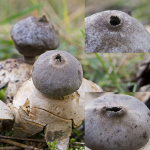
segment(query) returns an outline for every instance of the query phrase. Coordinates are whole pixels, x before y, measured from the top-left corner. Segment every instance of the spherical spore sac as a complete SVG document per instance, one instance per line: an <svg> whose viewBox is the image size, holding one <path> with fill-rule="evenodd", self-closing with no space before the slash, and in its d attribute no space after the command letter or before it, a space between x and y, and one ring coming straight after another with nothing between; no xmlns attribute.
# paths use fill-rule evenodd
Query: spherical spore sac
<svg viewBox="0 0 150 150"><path fill-rule="evenodd" d="M60 97L68 95L78 90L82 82L83 74L82 67L78 60L70 54L68 52L55 50L53 51L49 51L41 55L36 61L33 67L32 78L35 86L39 91L48 96L55 97Z"/></svg>
<svg viewBox="0 0 150 150"><path fill-rule="evenodd" d="M96 99L90 102L85 108L85 145L89 148L93 150L136 150L142 148L149 141L150 135L150 112L149 110L144 103L137 99L133 97L127 95L123 95L115 94L114 95L110 94L111 95L106 95L99 97Z"/></svg>
<svg viewBox="0 0 150 150"><path fill-rule="evenodd" d="M142 24L137 20L126 13L121 11L113 10L107 10L109 11L105 11L97 13L85 18L85 52L88 53L140 53L149 53L150 51L150 36L148 32Z"/></svg>
<svg viewBox="0 0 150 150"><path fill-rule="evenodd" d="M59 40L55 30L51 22L48 22L45 16L41 17L43 18L37 18L32 16L18 22L12 27L11 32L11 36L15 44L16 48L21 54L25 56L32 57L39 55L43 53L47 50L51 50L56 49L59 45Z"/></svg>

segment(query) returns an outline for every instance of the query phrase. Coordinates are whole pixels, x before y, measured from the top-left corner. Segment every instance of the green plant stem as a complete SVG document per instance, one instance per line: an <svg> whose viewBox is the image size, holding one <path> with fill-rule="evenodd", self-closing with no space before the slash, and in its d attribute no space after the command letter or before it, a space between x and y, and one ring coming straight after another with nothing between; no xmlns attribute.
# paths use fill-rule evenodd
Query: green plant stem
<svg viewBox="0 0 150 150"><path fill-rule="evenodd" d="M30 12L41 7L45 5L45 3L39 3L39 4L31 6L31 7L23 9L25 10L20 11L15 14L14 14L11 16L1 21L0 20L0 25L6 24L7 23L21 16L25 15Z"/></svg>
<svg viewBox="0 0 150 150"><path fill-rule="evenodd" d="M113 70L112 71L113 77L114 81L113 79L115 85L117 88L118 89L122 92L124 92L124 91L121 87L119 83L118 85L118 80L117 82L118 77L116 73L115 68L113 64L113 61L110 53L108 54L109 58L109 59L111 63L110 64Z"/></svg>
<svg viewBox="0 0 150 150"><path fill-rule="evenodd" d="M113 70L113 74L112 75L110 74L109 73L106 66L105 65L100 56L96 53L95 54L96 56L100 62L104 70L108 76L110 80L114 83L116 89L117 88L119 91L124 92L124 91L120 86L117 81L116 78L117 77L114 71L114 68L112 64L111 65L111 66Z"/></svg>

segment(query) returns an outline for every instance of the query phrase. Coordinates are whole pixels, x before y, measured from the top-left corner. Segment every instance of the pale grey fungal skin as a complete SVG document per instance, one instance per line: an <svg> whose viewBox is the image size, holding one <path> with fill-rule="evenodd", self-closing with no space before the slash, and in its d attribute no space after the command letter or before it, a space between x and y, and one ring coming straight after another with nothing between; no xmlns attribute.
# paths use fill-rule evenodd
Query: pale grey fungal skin
<svg viewBox="0 0 150 150"><path fill-rule="evenodd" d="M51 50L56 49L59 45L59 40L55 30L50 21L49 23L44 15L42 18L37 18L32 16L18 22L12 27L11 32L11 36L13 40L18 51L23 55L28 58L29 57L34 57L43 53L47 50Z"/></svg>
<svg viewBox="0 0 150 150"><path fill-rule="evenodd" d="M150 36L148 32L142 24L138 21L129 15L123 12L115 10L111 10L100 12L85 18L85 52L88 53L149 53L150 51Z"/></svg>
<svg viewBox="0 0 150 150"><path fill-rule="evenodd" d="M83 76L83 72L82 67L80 63L77 59L67 52L63 51L53 50L54 51L49 51L43 54L38 58L34 64L33 69L32 76L33 82L35 86L39 91L48 96L55 97L60 97L68 95L74 92L79 89L80 85L81 85Z"/></svg>
<svg viewBox="0 0 150 150"><path fill-rule="evenodd" d="M125 95L111 94L109 95L105 95L98 98L90 102L85 108L85 143L87 147L93 150L101 150L99 149L106 150L136 150L142 148L149 141L150 135L150 112L149 110L144 103L137 99L133 97Z"/></svg>

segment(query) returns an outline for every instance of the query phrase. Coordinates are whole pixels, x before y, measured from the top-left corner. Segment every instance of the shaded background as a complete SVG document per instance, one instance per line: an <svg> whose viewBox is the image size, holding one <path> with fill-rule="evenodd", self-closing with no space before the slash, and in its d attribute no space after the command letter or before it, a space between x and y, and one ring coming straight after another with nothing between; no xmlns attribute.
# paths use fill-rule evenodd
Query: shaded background
<svg viewBox="0 0 150 150"><path fill-rule="evenodd" d="M129 11L130 11L133 17L140 21L141 23L145 24L149 24L150 22L150 1L148 0L85 0L85 16L88 16L101 11L110 10L119 10L124 11L122 10Z"/></svg>

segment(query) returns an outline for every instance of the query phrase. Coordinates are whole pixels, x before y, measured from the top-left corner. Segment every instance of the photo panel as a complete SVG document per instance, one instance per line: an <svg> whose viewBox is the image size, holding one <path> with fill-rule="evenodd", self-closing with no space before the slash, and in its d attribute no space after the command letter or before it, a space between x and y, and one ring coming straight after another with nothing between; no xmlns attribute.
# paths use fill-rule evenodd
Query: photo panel
<svg viewBox="0 0 150 150"><path fill-rule="evenodd" d="M102 91L100 88L90 81L83 78L83 71L82 67L83 63L82 58L84 58L84 34L85 0L75 0L71 1L67 0L27 0L23 1L17 0L2 0L0 3L0 11L1 15L0 20L0 149L23 149L56 150L65 150L84 149L83 139L84 109L84 91L92 91L93 86L98 91ZM78 95L77 91L81 87Z"/></svg>
<svg viewBox="0 0 150 150"><path fill-rule="evenodd" d="M0 0L0 7L1 16L0 21L0 149L21 149L58 150L150 150L150 91L150 8L150 4L149 0L78 0L28 0L24 1L16 0Z"/></svg>
<svg viewBox="0 0 150 150"><path fill-rule="evenodd" d="M85 3L85 17L86 15L85 22L85 53L149 53L150 51L150 38L149 34L147 30L148 29L147 25L149 24L148 17L149 15L145 12L148 12L148 7L145 6L150 5L148 1L141 1L135 2L134 0L128 1L123 1L121 2L117 0L112 0L108 1L98 0L90 1L92 0L86 0ZM145 17L142 17L142 13L143 15Z"/></svg>
<svg viewBox="0 0 150 150"><path fill-rule="evenodd" d="M150 147L149 131L150 121L150 112L149 108L150 98L150 92L131 92L125 93L121 92L117 93L113 92L89 92L91 93L86 93L85 98L87 102L85 109L85 150L97 150L101 149L106 150L110 149L113 150L124 150L128 149L137 150L148 150Z"/></svg>

